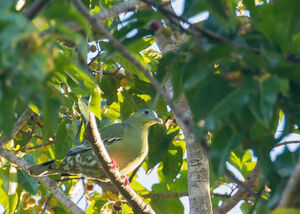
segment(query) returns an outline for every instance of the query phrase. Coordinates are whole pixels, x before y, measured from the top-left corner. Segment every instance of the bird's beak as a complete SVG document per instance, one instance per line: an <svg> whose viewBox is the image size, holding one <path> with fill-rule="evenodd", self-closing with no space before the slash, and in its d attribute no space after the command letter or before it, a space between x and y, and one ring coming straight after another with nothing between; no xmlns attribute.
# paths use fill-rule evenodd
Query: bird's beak
<svg viewBox="0 0 300 214"><path fill-rule="evenodd" d="M157 117L155 117L154 120L156 123L163 124L163 120Z"/></svg>

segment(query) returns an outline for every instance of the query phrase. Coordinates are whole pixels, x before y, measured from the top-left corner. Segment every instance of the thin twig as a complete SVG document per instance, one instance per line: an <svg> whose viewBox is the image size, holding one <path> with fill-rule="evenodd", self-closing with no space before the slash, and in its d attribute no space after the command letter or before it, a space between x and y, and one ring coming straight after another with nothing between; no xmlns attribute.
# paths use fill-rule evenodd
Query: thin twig
<svg viewBox="0 0 300 214"><path fill-rule="evenodd" d="M149 193L144 195L140 195L144 198L150 198L154 199L165 198L175 198L179 197L188 196L188 193L186 192L173 192L171 193Z"/></svg>
<svg viewBox="0 0 300 214"><path fill-rule="evenodd" d="M36 177L36 179L48 189L51 194L52 194L58 199L65 209L74 214L83 214L86 212L84 212L73 202L69 199L61 189L56 186L57 183L53 180L47 177ZM26 170L33 165L27 162L23 159L18 157L10 151L1 147L0 148L0 156L4 157L5 158L12 163L16 164L16 165L24 170Z"/></svg>
<svg viewBox="0 0 300 214"><path fill-rule="evenodd" d="M28 8L27 8L23 14L26 17L30 20L32 20L46 5L52 0L37 0Z"/></svg>
<svg viewBox="0 0 300 214"><path fill-rule="evenodd" d="M61 182L59 183L72 180L77 180L84 179L84 177L73 177L71 178L66 178L55 180L57 182Z"/></svg>
<svg viewBox="0 0 300 214"><path fill-rule="evenodd" d="M34 119L33 117L33 122L31 131L29 135L26 140L26 142L15 152L17 153L23 149L24 149L31 139L32 139L36 124L37 124L37 119L36 115L33 115Z"/></svg>
<svg viewBox="0 0 300 214"><path fill-rule="evenodd" d="M273 146L273 148L285 145L292 144L300 144L300 141L285 141L287 142L282 142L277 144Z"/></svg>
<svg viewBox="0 0 300 214"><path fill-rule="evenodd" d="M140 1L138 0L132 0L128 1L122 2L112 7L95 14L95 16L98 20L98 21L102 22L115 17L119 15L120 13L130 11L143 7L147 6Z"/></svg>
<svg viewBox="0 0 300 214"><path fill-rule="evenodd" d="M229 180L231 180L231 182L237 183L240 187L242 189L255 198L257 198L264 201L264 199L262 199L260 194L256 193L249 188L249 186L248 186L243 182L242 182L234 176L231 172L227 170L225 173Z"/></svg>
<svg viewBox="0 0 300 214"><path fill-rule="evenodd" d="M251 188L253 188L256 184L258 178L259 172L259 167L257 163L255 167L253 170L250 175L247 179L243 184L243 188L240 184L239 187L238 185L239 189L234 195L229 197L222 205L215 209L214 208L214 213L219 214L224 214L228 212L230 210L240 201L244 199L249 195ZM260 200L261 199L260 194L255 193L254 197Z"/></svg>
<svg viewBox="0 0 300 214"><path fill-rule="evenodd" d="M47 146L52 144L56 144L55 143L54 139L53 141L48 141L47 143L43 144L30 147L29 147L25 150L30 150L42 147Z"/></svg>
<svg viewBox="0 0 300 214"><path fill-rule="evenodd" d="M17 120L13 129L12 135L9 137L3 136L0 140L0 147L4 144L8 143L10 139L13 139L16 135L22 128L27 121L31 116L33 114L32 110L28 107L23 113L18 120Z"/></svg>
<svg viewBox="0 0 300 214"><path fill-rule="evenodd" d="M50 201L52 197L52 193L47 199L44 205L44 207L41 213L41 214L45 213L45 212Z"/></svg>
<svg viewBox="0 0 300 214"><path fill-rule="evenodd" d="M187 32L196 37L196 38L199 37L204 36L210 40L219 43L229 44L236 47L246 49L256 54L260 54L261 50L258 48L256 48L239 44L231 40L224 37L218 35L211 31L204 28L200 27L196 24L194 24L190 23L187 19L181 16L178 16L173 12L165 8L166 7L162 4L157 6L156 5L153 1L147 0L141 0L151 6L152 6L161 12L168 19L176 26L182 31ZM283 57L288 61L295 64L300 64L300 60L296 57L300 55L300 53L296 52L293 53L290 53L289 52L287 56L281 56ZM185 23L189 25L189 28L183 28L182 25L178 24L179 23L173 20L176 19Z"/></svg>
<svg viewBox="0 0 300 214"><path fill-rule="evenodd" d="M152 85L155 89L162 97L162 98L166 100L167 104L171 107L173 111L177 113L178 116L182 117L183 115L173 104L172 99L167 95L165 91L157 80L151 75L150 71L145 68L127 49L126 47L122 45L122 43L112 36L97 19L97 18L91 15L90 14L88 10L82 3L80 0L73 0L74 5L75 5L78 10L97 31L105 36L114 47L127 59L139 70L148 78Z"/></svg>
<svg viewBox="0 0 300 214"><path fill-rule="evenodd" d="M215 197L224 198L229 198L232 196L229 194L222 194L216 193L212 193Z"/></svg>

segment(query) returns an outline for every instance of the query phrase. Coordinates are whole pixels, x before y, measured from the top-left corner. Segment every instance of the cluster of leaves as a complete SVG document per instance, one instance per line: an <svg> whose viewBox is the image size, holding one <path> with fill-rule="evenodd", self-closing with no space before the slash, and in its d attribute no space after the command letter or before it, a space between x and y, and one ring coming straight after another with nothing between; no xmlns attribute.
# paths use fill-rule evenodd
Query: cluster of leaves
<svg viewBox="0 0 300 214"><path fill-rule="evenodd" d="M277 0L270 4L264 1L257 5L251 0L239 1L185 1L185 9L182 16L187 19L200 12L207 11L211 12L209 18L197 24L197 26L210 31L212 35L205 35L200 38L191 38L177 53L170 53L162 57L158 66L158 77L162 83L167 79L171 78L174 91L174 100L178 99L183 92L186 96L194 116L195 134L199 142L209 130L212 134L210 149L210 162L216 175L224 176L227 160L246 177L253 168L253 164L248 164L251 159L251 153L245 153L249 148L254 152L262 169L263 176L260 182L261 190L265 184L273 190L267 195L268 203L262 204L258 203L257 207L261 206L266 210L275 206L278 202L284 187L295 166L297 158L297 150L293 153L287 150L272 162L270 158L270 152L278 142L292 132L298 133L300 103L298 96L300 84L299 62L299 27L298 23L300 16L296 11L300 8L300 2ZM286 118L285 125L280 136L274 140L279 118L283 113ZM282 168L288 169L283 173ZM242 16L242 14L249 14L249 16ZM198 28L193 28L196 32Z"/></svg>
<svg viewBox="0 0 300 214"><path fill-rule="evenodd" d="M92 111L99 119L99 128L116 121L125 119L138 109L149 107L155 109L159 116L167 122L167 127L157 125L150 130L150 150L149 157L142 167L149 172L159 163L158 169L160 182L153 187L152 192L163 193L176 191L181 192L187 192L187 164L184 158L185 146L171 113L167 111L166 103L158 96L145 76L138 71L132 64L115 50L104 40L99 42L99 46L92 45L88 47L85 36L91 33L86 21L68 0L48 4L32 22L26 19L22 14L32 2L27 1L25 6L17 11L15 1L0 1L0 47L2 53L0 57L0 100L1 106L0 125L1 135L10 135L14 124L23 111L29 106L36 114L24 126L14 139L7 144L6 148L11 150L18 156L33 164L38 164L53 159L61 161L67 153L71 147L83 140L85 133L85 126L88 119L88 112ZM60 203L45 202L44 197L50 197L49 192L32 177L5 159L1 159L0 188L0 204L4 206L7 213L39 213L45 206L49 213L53 212L66 213ZM138 13L128 19L120 31L116 28L122 22L119 18L108 20L106 23L114 36L124 43L128 49L138 58L143 65L155 70L160 54L154 51L141 52L153 43L146 25L149 16L158 17L151 10L144 13ZM92 188L92 184L86 184L84 195L90 203L86 213L97 213L101 210L110 209L118 209L123 203L119 197L109 193L99 193ZM157 200L145 199L155 207L159 213L168 213L167 209L171 209L172 213L183 213L183 206L178 198L174 199ZM58 183L66 194L72 196L76 186L80 181L72 179ZM137 181L135 176L132 182L132 187L142 194L146 194L150 191ZM96 53L97 57L86 68L86 63L79 60L86 57L89 49L91 54ZM78 34L64 24L70 21L76 22L82 31ZM104 9L113 5L118 1L100 1ZM85 1L94 12L100 10L99 5ZM122 207L123 212L131 213L131 209L125 203ZM132 37L127 36L132 29L139 29L137 34ZM101 39L95 33L88 40ZM53 175L52 179L59 180L61 176Z"/></svg>
<svg viewBox="0 0 300 214"><path fill-rule="evenodd" d="M278 203L286 183L294 169L298 153L287 150L272 162L269 155L275 144L292 132L297 133L300 117L300 100L297 95L300 88L299 61L299 15L300 3L295 0L288 1L278 0L271 4L264 1L257 5L251 0L227 0L201 1L191 0L185 2L182 18L186 19L204 11L209 11L211 17L196 25L213 33L199 38L192 37L175 53L169 53L163 56L153 50L144 50L153 44L152 33L149 27L152 22L162 20L165 15L151 9L139 10L124 21L117 17L108 20L104 23L107 28L143 65L153 71L153 74L163 85L167 79L171 79L174 91L174 102L183 92L186 96L193 115L196 139L200 141L209 130L211 134L210 155L211 170L210 185L212 190L229 182L224 176L227 161L239 171L245 179L255 167L250 149L254 152L262 169L262 174L257 191L262 190L266 184L272 191L263 195L269 202L263 204L250 198L241 206L246 214L254 207L258 212L266 213ZM159 183L153 185L151 192L156 193L187 192L187 162L184 156L185 146L182 135L165 103L157 94L145 76L130 62L109 44L102 36L91 30L87 22L74 7L69 0L63 0L49 3L31 23L22 14L33 1L27 1L24 7L17 10L15 1L0 1L0 125L1 135L9 135L18 116L29 106L38 116L31 118L19 134L5 146L32 164L39 163L52 159L62 160L70 148L84 138L84 128L88 119L88 112L91 111L100 119L98 124L100 128L117 120L125 119L137 110L146 107L152 107L165 122L165 127L156 125L150 129L149 145L150 149L148 158L142 166L148 172L157 169ZM47 190L26 173L4 159L0 159L0 204L4 206L7 212L31 213L40 212L40 208L45 206L45 196L49 197ZM86 213L97 213L101 210L118 210L123 203L122 198L109 193L97 193L88 182L85 186L85 197L90 203ZM146 199L158 213L183 213L183 206L179 198L162 198L158 199ZM93 14L117 4L118 0L85 1L84 3ZM71 196L79 180L74 179L63 182L62 186L65 193ZM137 181L135 176L131 184L136 191L143 195L147 195L150 191ZM279 138L274 139L278 121L285 114L285 127ZM87 69L85 60L88 50L97 54ZM66 212L59 203L51 203L48 209L61 213ZM225 201L222 197L212 196L213 206L217 207L220 201ZM81 31L76 33L67 23L74 22L80 27ZM122 207L122 213L130 213L131 209L125 203ZM90 41L100 41L88 47L86 37ZM240 16L242 12L248 12L250 16ZM52 176L54 180L60 176Z"/></svg>

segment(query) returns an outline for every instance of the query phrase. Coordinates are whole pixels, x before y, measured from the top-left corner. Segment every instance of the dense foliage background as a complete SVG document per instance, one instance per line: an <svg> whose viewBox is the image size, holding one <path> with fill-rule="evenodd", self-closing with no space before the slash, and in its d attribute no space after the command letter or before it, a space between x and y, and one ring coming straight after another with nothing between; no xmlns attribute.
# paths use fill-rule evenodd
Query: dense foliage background
<svg viewBox="0 0 300 214"><path fill-rule="evenodd" d="M248 0L191 0L185 1L183 14L174 21L165 11L146 7L136 11L122 20L117 16L104 20L103 25L163 84L170 78L174 92L174 102L184 93L193 114L194 130L197 144L209 131L211 138L209 147L211 199L214 209L229 198L234 191L227 195L214 194L214 189L227 184L234 189L236 185L226 177L226 163L230 163L245 181L255 166L254 153L260 168L260 175L254 189L258 196L254 197L250 195L241 204L242 213L269 213L278 205L287 182L293 172L298 159L298 150L291 152L287 148L272 162L269 153L288 134L299 132L298 126L300 119L300 53L300 2L296 0L277 0L273 2ZM150 151L147 159L142 166L146 171L157 170L159 181L148 190L134 178L130 185L140 194L161 193L160 198L144 198L157 213L184 213L184 208L178 197L163 197L167 193L187 193L187 164L184 138L165 101L160 97L144 74L139 70L101 35L93 30L88 22L77 10L70 0L52 1L31 21L23 13L35 1L29 0L22 6L19 1L0 0L0 128L2 136L9 136L17 119L28 106L36 113L5 147L32 164L40 163L53 159L62 160L70 148L83 139L89 110L99 118L99 127L125 119L140 108L152 107L164 121L164 126L155 125L150 131L149 141ZM0 158L0 204L4 206L6 213L40 213L44 207L47 213L68 213L58 201L32 177L6 159ZM56 183L71 197L77 194L75 186L83 183L84 191L81 196L86 198L86 213L98 213L100 209L112 211L114 206L122 207L122 213L131 213L130 208L120 197L108 192L101 192L92 181L72 179ZM176 24L204 11L209 11L209 18L181 31L187 33L189 39L177 51L163 55L156 50L148 49L154 42L153 24L164 19L166 24L165 33L167 38L174 29L179 30ZM82 1L93 15L119 4L119 0ZM281 134L275 138L275 134L279 120L284 123ZM294 207L299 207L299 198L295 197ZM276 213L286 213L284 209L277 209ZM161 1L154 1L153 5L159 6ZM59 180L61 176L51 176L54 180ZM91 61L86 60L87 52L91 57Z"/></svg>

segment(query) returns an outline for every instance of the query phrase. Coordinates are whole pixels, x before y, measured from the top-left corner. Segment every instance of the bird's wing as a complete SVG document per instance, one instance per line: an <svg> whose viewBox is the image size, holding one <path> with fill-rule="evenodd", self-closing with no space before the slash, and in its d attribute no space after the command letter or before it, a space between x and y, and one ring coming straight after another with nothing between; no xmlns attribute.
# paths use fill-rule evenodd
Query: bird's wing
<svg viewBox="0 0 300 214"><path fill-rule="evenodd" d="M100 134L104 144L107 146L112 144L121 140L124 132L125 126L123 123L117 123L105 127L100 130Z"/></svg>
<svg viewBox="0 0 300 214"><path fill-rule="evenodd" d="M105 146L107 146L113 144L113 143L121 140L124 132L124 124L122 123L117 123L105 127L100 130L100 134L103 142ZM68 152L67 156L73 155L87 151L91 149L92 147L90 143L86 138L83 142L75 146Z"/></svg>

